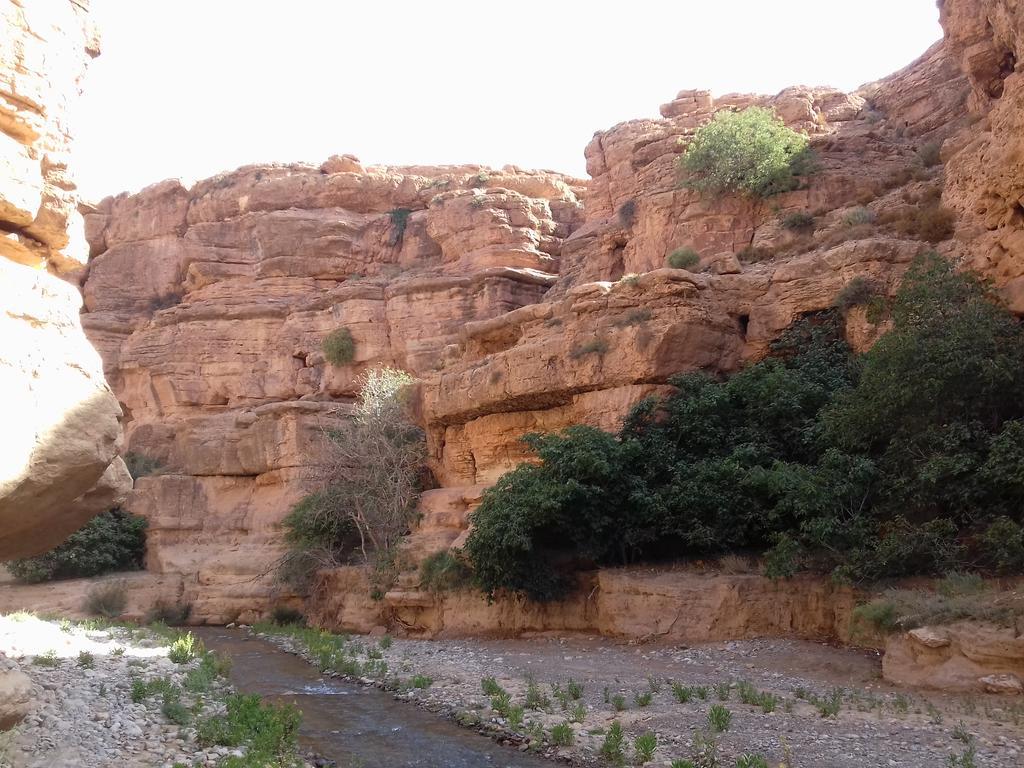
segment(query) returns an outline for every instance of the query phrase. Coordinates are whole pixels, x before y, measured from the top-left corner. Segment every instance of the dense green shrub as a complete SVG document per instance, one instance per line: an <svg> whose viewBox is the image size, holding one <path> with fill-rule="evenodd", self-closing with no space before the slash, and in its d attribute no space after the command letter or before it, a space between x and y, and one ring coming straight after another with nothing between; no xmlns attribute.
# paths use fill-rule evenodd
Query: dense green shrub
<svg viewBox="0 0 1024 768"><path fill-rule="evenodd" d="M338 366L350 363L355 357L355 342L350 330L344 327L335 330L324 337L321 347L328 364Z"/></svg>
<svg viewBox="0 0 1024 768"><path fill-rule="evenodd" d="M692 248L683 247L672 251L667 258L667 263L669 267L676 269L690 269L700 263L700 255Z"/></svg>
<svg viewBox="0 0 1024 768"><path fill-rule="evenodd" d="M721 111L707 124L698 129L680 160L680 166L686 177L685 184L700 191L714 194L735 193L756 197L766 197L798 188L799 178L814 171L814 163L807 137L790 129L771 110L759 107L750 107L740 112Z"/></svg>
<svg viewBox="0 0 1024 768"><path fill-rule="evenodd" d="M116 508L94 518L51 551L35 557L13 561L7 564L8 569L17 580L27 583L102 575L106 573L140 569L145 552L145 529L147 524L144 519Z"/></svg>
<svg viewBox="0 0 1024 768"><path fill-rule="evenodd" d="M553 599L567 589L578 567L717 553L737 549L766 551L769 575L783 578L805 567L830 571L840 578L859 581L911 574L937 574L974 565L1010 572L1024 568L1018 544L1024 535L1024 336L1020 324L975 276L957 273L937 254L926 254L914 262L890 308L893 327L868 353L856 358L841 337L842 321L835 311L812 315L794 325L773 348L770 356L723 381L697 373L673 378L674 395L637 404L617 435L586 427L573 427L560 434L525 438L540 460L506 474L484 495L465 549L478 583L489 594L506 589L538 599Z"/></svg>
<svg viewBox="0 0 1024 768"><path fill-rule="evenodd" d="M247 752L258 760L252 765L291 764L295 757L298 730L301 719L300 711L292 704L263 703L258 695L235 694L227 697L225 714L208 718L200 723L197 729L197 741L203 746L247 747Z"/></svg>

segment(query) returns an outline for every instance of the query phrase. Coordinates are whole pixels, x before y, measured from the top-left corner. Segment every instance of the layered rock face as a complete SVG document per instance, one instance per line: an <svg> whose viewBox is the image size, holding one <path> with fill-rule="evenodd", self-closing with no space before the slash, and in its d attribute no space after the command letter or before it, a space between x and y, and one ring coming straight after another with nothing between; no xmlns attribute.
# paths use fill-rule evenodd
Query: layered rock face
<svg viewBox="0 0 1024 768"><path fill-rule="evenodd" d="M560 244L582 221L578 181L550 173L471 167L363 168L352 156L335 157L320 166L252 167L200 183L188 191L176 182L163 182L134 195L107 199L85 217L92 255L86 280L84 326L103 354L106 371L128 413L126 436L129 450L161 462L162 472L139 480L130 507L150 520L147 566L152 572L186 575L184 596L198 619L228 621L264 611L276 587L268 573L282 552L279 522L309 485L309 465L315 461L323 431L345 416L368 366L392 365L422 376L446 363L466 326L537 304L557 278ZM343 366L328 365L320 348L323 338L338 328L348 329L355 342L354 360Z"/></svg>
<svg viewBox="0 0 1024 768"><path fill-rule="evenodd" d="M941 168L925 168L917 155L928 143L942 141L968 122L964 106L970 90L966 79L939 43L906 69L853 95L822 88L791 88L772 98L734 94L715 99L708 92L684 91L662 108L663 119L630 121L596 135L585 151L592 180L583 195L586 220L562 245L560 275L542 302L465 328L459 351L443 369L423 377L422 408L436 474L447 488L426 495L423 527L456 543L480 489L527 457L518 439L528 431L554 431L579 422L614 430L631 405L644 396L661 391L671 374L694 369L724 374L761 355L801 315L832 307L845 284L863 275L882 292L891 294L913 256L932 246L897 226L925 199L936 200L944 182ZM790 125L809 134L822 167L805 188L760 202L736 198L708 199L681 185L677 162L690 136L718 110L770 106ZM856 310L847 313L847 335L856 347L867 348L882 331ZM701 263L691 271L665 268L667 256L681 246L697 250ZM784 228L787 213L814 213L814 234ZM958 244L948 241L936 246L951 255L960 252ZM858 217L877 221L867 228L850 223Z"/></svg>
<svg viewBox="0 0 1024 768"><path fill-rule="evenodd" d="M528 456L519 438L529 431L555 431L579 422L615 430L628 409L644 396L666 392L668 377L686 370L731 371L759 355L800 315L831 307L842 288L855 276L867 276L883 293L892 291L911 259L930 245L884 225L860 230L846 221L857 206L895 218L942 187L942 168L921 168L916 154L926 142L942 140L964 122L969 83L939 45L906 70L855 95L824 88L791 88L774 97L683 92L662 108L663 119L626 122L596 136L586 150L591 182L510 167L362 167L353 156L334 157L321 166L252 166L184 188L174 180L104 201L85 216L92 257L84 283L84 327L103 355L106 373L127 413L127 449L161 462L163 471L138 481L129 508L150 520L147 568L181 578L196 621L250 620L277 600L292 599L267 575L282 552L280 520L308 488L322 431L345 417L363 371L378 364L401 367L420 377L415 409L427 431L430 465L439 487L423 495L421 523L407 544L410 561L460 542L483 489ZM681 186L675 164L689 137L718 110L770 105L791 125L810 134L823 166L807 187L760 204L731 198L708 200ZM415 631L454 631L451 619L420 622L407 618L428 602L449 618L460 612L419 591L414 568L378 603L357 599L365 621L394 621ZM356 352L350 364L329 366L319 348L325 335L344 326L353 336ZM846 318L851 339L867 347L881 330L852 310ZM692 271L665 268L666 255L682 245L699 251L702 263ZM781 226L786 212L813 211L818 225L812 235ZM316 592L324 600L341 587L331 581ZM313 605L322 615L355 613ZM747 247L760 258L736 258Z"/></svg>
<svg viewBox="0 0 1024 768"><path fill-rule="evenodd" d="M98 513L123 500L132 482L118 454L121 408L103 378L100 357L84 336L79 319L81 296L73 282L87 258L75 186L69 174L69 105L78 97L87 62L99 52L87 17L88 3L83 0L49 0L45 2L1 1L0 6L0 233L0 390L4 395L5 438L0 449L0 560L36 554L51 548Z"/></svg>
<svg viewBox="0 0 1024 768"><path fill-rule="evenodd" d="M972 268L991 277L1017 312L1024 311L1024 125L1024 75L1017 66L1024 50L1024 4L1016 0L946 0L940 7L949 49L968 77L971 88L969 103L972 125L947 146L947 182L945 200L960 212L958 235L968 245Z"/></svg>
<svg viewBox="0 0 1024 768"><path fill-rule="evenodd" d="M592 602L540 609L460 594L437 596L420 590L415 562L465 540L468 514L499 475L527 459L521 435L584 423L615 430L633 403L666 390L670 376L693 369L725 374L760 356L800 316L830 308L849 281L864 276L883 294L892 294L913 257L932 247L993 277L1014 297L1013 248L1022 223L1010 215L1017 175L999 169L1013 168L1015 76L1006 54L1021 26L1016 2L947 2L942 10L948 37L902 71L849 95L827 88L794 87L772 97L685 91L663 106L661 119L629 121L597 134L586 149L590 182L510 167L365 167L352 156L333 157L321 166L252 166L184 188L174 180L104 201L85 216L92 257L84 283L86 330L103 355L106 372L126 410L128 449L160 461L164 470L138 482L129 507L150 520L148 568L179 586L174 597L192 603L196 621L250 620L279 600L295 600L267 575L282 552L280 520L310 485L322 431L345 418L363 370L380 364L405 368L417 376L416 414L426 429L430 466L439 487L422 495L422 519L406 545L411 567L382 601L371 601L361 573L346 568L324 576L307 608L326 626L368 628L381 624L415 633L499 633L558 627L627 634L655 626L666 605L694 600L675 575L596 574ZM810 137L821 167L804 188L764 201L701 197L681 184L676 162L694 131L720 110L765 105ZM815 587L799 598L751 581L723 593L711 614L723 617L689 639L743 633L727 621L737 594L752 604L751 631L842 635L850 597ZM958 211L956 238L914 231L914 214L941 201ZM356 352L350 364L329 366L319 347L325 335L343 326L352 333ZM856 308L845 313L847 336L858 349L868 348L884 329ZM690 271L665 267L668 254L682 246L698 251L701 262ZM785 227L787 214L813 214L813 230ZM923 160L939 144L943 164Z"/></svg>

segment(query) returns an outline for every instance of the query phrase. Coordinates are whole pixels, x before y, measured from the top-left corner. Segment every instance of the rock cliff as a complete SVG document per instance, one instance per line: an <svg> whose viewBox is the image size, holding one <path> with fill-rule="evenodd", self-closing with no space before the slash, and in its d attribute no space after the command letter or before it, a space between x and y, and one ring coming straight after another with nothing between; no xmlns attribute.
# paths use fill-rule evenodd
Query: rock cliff
<svg viewBox="0 0 1024 768"><path fill-rule="evenodd" d="M941 10L948 37L897 74L848 94L824 87L792 87L774 96L683 91L661 107L661 119L632 120L596 134L585 150L590 181L512 167L364 167L351 155L333 157L322 165L252 166L200 182L188 190L174 180L105 200L85 215L90 251L83 322L125 411L128 449L159 461L162 470L138 481L129 507L150 520L147 568L181 580L177 597L192 603L196 620L251 619L277 600L291 599L266 574L282 550L279 522L307 488L320 432L346 416L361 372L380 363L405 368L419 377L416 401L438 487L423 494L421 523L407 544L412 559L459 543L482 489L526 457L520 436L582 422L612 429L636 401L663 388L674 373L696 369L726 373L759 356L799 316L829 308L849 281L863 275L882 293L892 293L913 256L931 247L992 276L1017 308L1021 199L1016 169L1016 42L1022 22L1015 1L946 0ZM694 131L721 109L770 106L790 125L809 134L821 167L804 188L764 201L702 198L680 184L676 161ZM360 581L348 572L327 577L312 607L330 622L391 621L411 631L440 631L469 608L420 591L412 570L377 604L360 596L339 607L336 593ZM348 365L328 365L319 346L325 335L344 326L353 336L356 354ZM885 329L855 307L846 313L847 336L862 349ZM692 271L665 267L668 254L684 246L701 255ZM790 213L811 214L813 227L786 227ZM504 626L499 605L491 616L494 631ZM922 213L937 217L940 226L922 226Z"/></svg>
<svg viewBox="0 0 1024 768"><path fill-rule="evenodd" d="M6 435L0 450L0 560L35 554L51 548L97 513L122 500L132 483L117 450L121 433L119 404L103 378L99 356L84 336L79 318L81 296L74 282L87 257L75 186L70 175L68 107L78 97L87 62L98 53L97 40L88 21L87 0L47 0L43 2L1 1L0 11L0 151L0 339L0 390L4 395L3 420Z"/></svg>

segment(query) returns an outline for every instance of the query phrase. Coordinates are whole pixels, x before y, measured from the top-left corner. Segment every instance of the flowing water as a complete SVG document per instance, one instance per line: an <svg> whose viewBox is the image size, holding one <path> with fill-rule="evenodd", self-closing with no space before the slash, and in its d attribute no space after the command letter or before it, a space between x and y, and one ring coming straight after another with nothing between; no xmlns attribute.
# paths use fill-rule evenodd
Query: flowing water
<svg viewBox="0 0 1024 768"><path fill-rule="evenodd" d="M232 661L231 680L239 691L295 703L303 712L300 742L306 748L336 762L339 768L539 768L551 765L540 758L499 745L487 738L409 703L394 700L389 693L320 675L317 670L295 655L284 652L267 642L236 630L206 628L197 632L207 647L230 657Z"/></svg>

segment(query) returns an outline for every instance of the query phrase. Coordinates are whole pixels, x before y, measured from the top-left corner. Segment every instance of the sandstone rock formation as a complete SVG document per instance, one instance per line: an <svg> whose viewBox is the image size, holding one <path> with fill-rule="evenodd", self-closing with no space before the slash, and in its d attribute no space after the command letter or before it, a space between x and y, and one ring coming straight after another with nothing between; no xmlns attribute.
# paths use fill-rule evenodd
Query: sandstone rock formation
<svg viewBox="0 0 1024 768"><path fill-rule="evenodd" d="M966 622L958 622L948 626L924 627L893 636L887 642L883 659L883 673L888 681L903 684L964 691L980 691L1018 695L1024 693L1024 638L1019 627L1004 627Z"/></svg>
<svg viewBox="0 0 1024 768"><path fill-rule="evenodd" d="M69 174L68 107L78 96L86 64L99 50L87 17L88 3L83 0L51 0L47 2L0 1L0 140L0 339L0 390L4 395L3 421L6 432L0 452L0 559L37 554L55 545L95 515L123 499L132 482L118 453L121 409L102 376L100 358L84 336L79 319L81 296L72 282L87 258L75 186Z"/></svg>
<svg viewBox="0 0 1024 768"><path fill-rule="evenodd" d="M906 70L855 95L824 88L792 88L772 98L687 91L662 108L664 119L627 122L597 135L586 150L591 182L510 167L364 167L350 154L313 166L251 166L185 188L173 180L103 201L85 215L92 256L84 282L85 328L103 356L106 373L127 412L127 449L161 462L162 472L139 480L129 507L150 520L147 567L158 574L180 574L196 620L227 621L260 613L274 600L293 599L267 576L282 551L279 522L306 489L321 430L346 415L360 373L375 364L397 365L420 377L416 409L427 431L431 468L440 487L423 495L422 520L407 549L412 561L460 541L482 490L525 458L521 435L585 422L612 430L638 399L665 391L668 377L685 370L731 371L760 354L801 314L826 309L852 277L866 275L883 293L892 291L912 257L929 245L885 225L866 232L844 222L850 209L864 204L879 216L901 212L941 187L942 170L920 168L916 153L922 144L951 130L970 88L939 45ZM706 200L679 185L675 162L689 135L718 110L770 105L789 123L811 134L823 168L806 188L776 198L771 206L737 199ZM324 336L341 326L351 331L357 352L347 366L327 365L319 346ZM434 598L418 591L414 569L384 598L393 618ZM700 250L702 266L695 272L665 268L666 254L684 244ZM850 336L866 347L880 332L855 310L847 316ZM792 233L780 224L789 211L815 212L815 233ZM763 258L741 262L735 254L750 246Z"/></svg>
<svg viewBox="0 0 1024 768"><path fill-rule="evenodd" d="M993 278L1016 311L1024 311L1024 123L1024 75L1016 67L1024 49L1024 4L1016 0L948 0L941 4L941 18L950 52L969 79L971 91L968 103L972 125L946 144L944 155L948 157L945 200L960 212L958 237L968 245L972 268Z"/></svg>
<svg viewBox="0 0 1024 768"><path fill-rule="evenodd" d="M267 575L282 550L279 522L307 487L320 431L346 417L361 372L377 364L397 365L418 375L416 412L426 430L431 469L439 487L422 495L420 523L405 547L410 563L464 541L468 517L487 485L525 459L521 435L584 422L612 430L642 397L667 391L669 376L692 369L725 374L758 357L797 317L832 307L844 286L859 275L890 295L915 254L932 247L995 278L1014 301L1018 219L1015 45L1021 25L1016 1L946 0L942 12L949 36L899 73L848 94L824 87L793 87L772 97L684 90L662 107L660 119L628 121L597 134L585 150L590 182L510 167L363 167L353 155L335 156L320 166L251 166L185 188L173 180L101 202L85 216L92 257L85 280L85 328L103 356L106 373L127 412L128 449L162 462L163 470L138 482L129 507L150 520L147 567L175 587L198 621L251 620L276 602L297 600ZM675 572L604 571L584 576L588 587L563 604L543 606L424 591L412 566L381 600L372 600L363 571L345 567L324 574L305 607L323 626L449 635L578 629L622 636L652 635L685 642L760 634L847 637L854 594L807 580L780 586L756 577L711 577ZM680 184L676 160L695 130L719 110L764 105L810 136L821 167L803 188L765 202L702 198ZM915 213L941 201L959 212L956 237L914 230ZM350 365L328 366L319 347L324 335L342 326L350 330L357 350ZM884 330L856 307L845 314L848 339L862 350ZM695 271L669 269L665 257L682 246L701 254ZM813 214L812 230L785 227L787 213ZM674 622L682 607L700 621ZM941 144L942 165L925 160ZM1003 671L985 668L973 680Z"/></svg>
<svg viewBox="0 0 1024 768"><path fill-rule="evenodd" d="M850 640L851 614L858 598L853 589L833 585L811 576L777 582L754 574L732 575L693 570L607 569L584 576L578 589L564 601L546 604L504 599L490 603L475 590L458 590L436 595L416 592L382 602L371 600L364 573L356 567L332 569L309 604L309 618L321 626L345 627L367 633L380 626L432 637L494 637L547 632L581 632L619 638L687 644L767 636L792 635L818 639Z"/></svg>
<svg viewBox="0 0 1024 768"><path fill-rule="evenodd" d="M185 597L200 620L229 621L264 611L275 585L268 574L281 553L279 522L306 489L322 430L345 416L358 389L358 376L370 366L388 364L422 375L443 365L466 327L538 303L557 278L559 246L582 220L578 181L550 173L477 167L363 168L353 157L333 157L321 166L248 167L186 189L174 180L104 201L85 216L92 255L85 283L85 328L103 355L107 374L129 416L126 431L128 450L161 462L161 472L139 480L130 507L150 520L147 567L156 573L185 575ZM344 326L355 339L355 359L343 366L328 365L320 348L324 336Z"/></svg>

